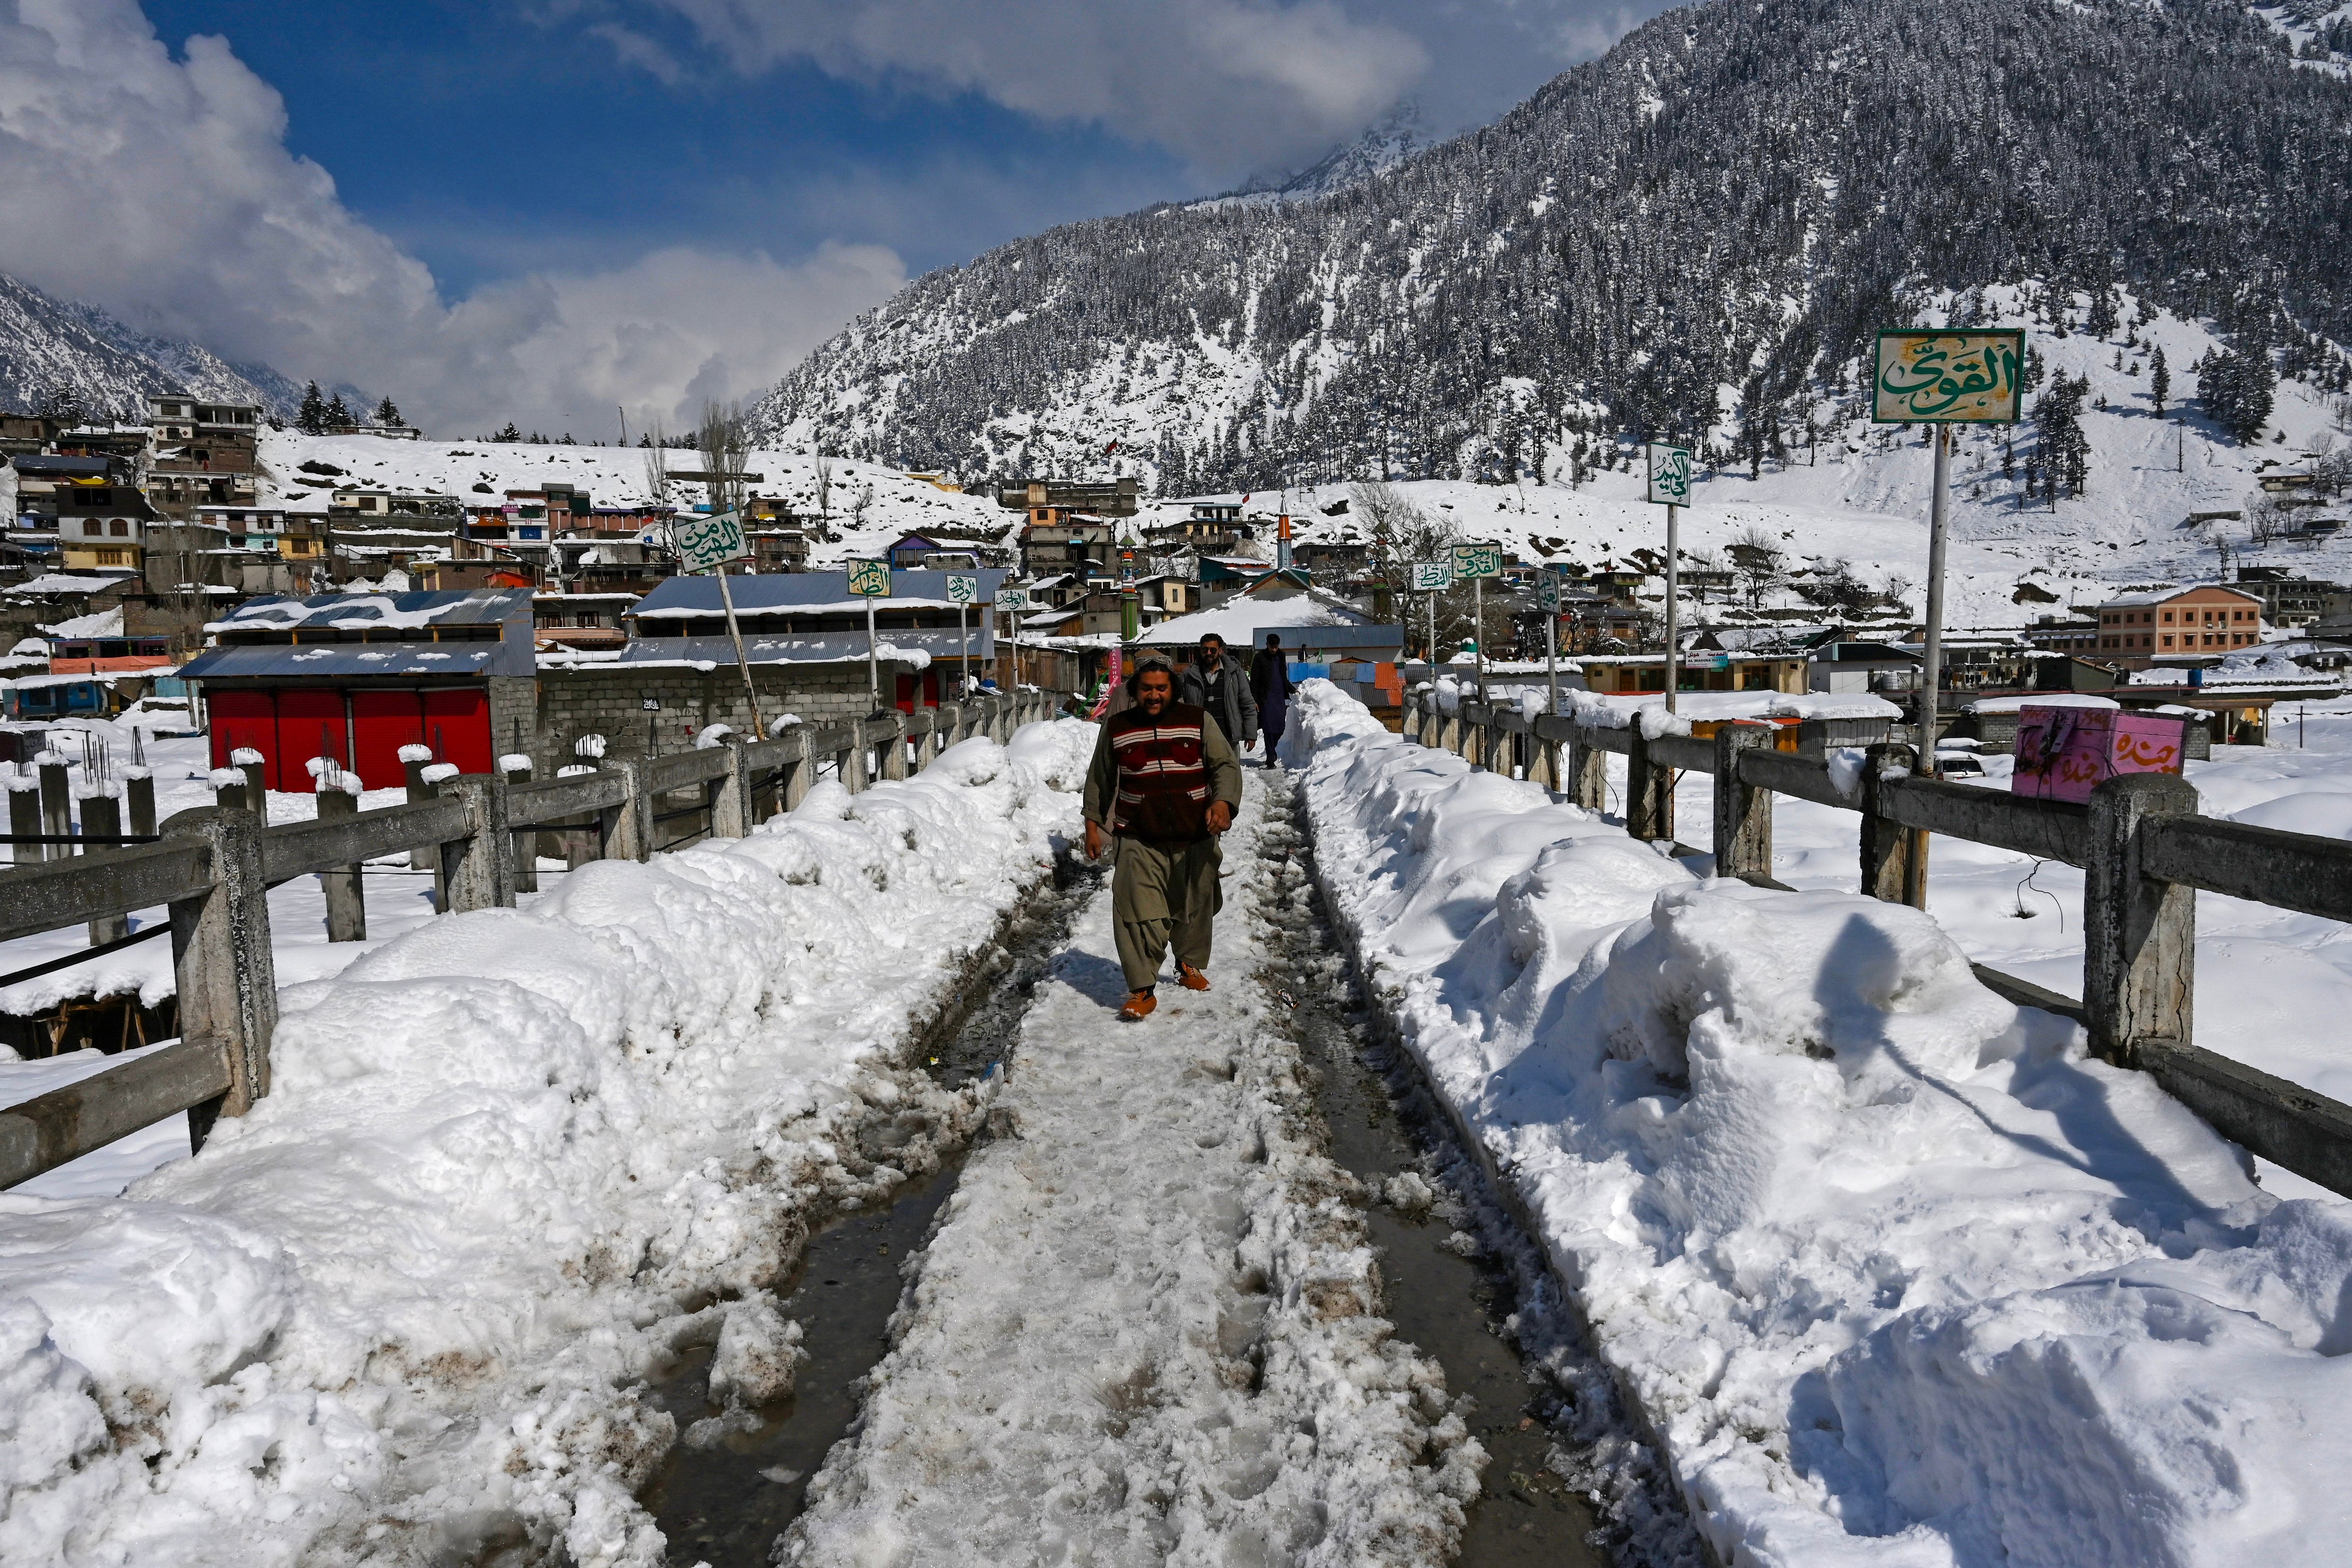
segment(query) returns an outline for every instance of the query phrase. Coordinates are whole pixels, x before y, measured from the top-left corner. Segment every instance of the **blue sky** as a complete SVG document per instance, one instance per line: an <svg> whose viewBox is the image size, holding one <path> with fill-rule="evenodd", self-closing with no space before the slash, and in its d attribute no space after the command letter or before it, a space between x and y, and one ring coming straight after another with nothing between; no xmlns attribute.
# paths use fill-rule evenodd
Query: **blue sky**
<svg viewBox="0 0 2352 1568"><path fill-rule="evenodd" d="M160 331L303 376L389 391L431 428L468 435L512 417L528 427L597 429L624 404L635 425L686 423L702 398L754 397L819 342L914 275L1057 223L1229 189L1252 174L1301 168L1408 100L1438 132L1483 122L1661 6L1646 0L0 0L0 270Z"/></svg>

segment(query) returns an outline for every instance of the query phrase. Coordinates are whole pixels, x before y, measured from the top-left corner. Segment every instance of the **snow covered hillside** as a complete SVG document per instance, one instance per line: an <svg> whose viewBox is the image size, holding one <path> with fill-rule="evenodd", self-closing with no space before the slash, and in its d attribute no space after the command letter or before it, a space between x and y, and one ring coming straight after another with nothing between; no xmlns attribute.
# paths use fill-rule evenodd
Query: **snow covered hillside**
<svg viewBox="0 0 2352 1568"><path fill-rule="evenodd" d="M56 391L70 392L91 417L144 420L147 394L177 389L210 398L257 404L285 417L293 415L302 389L268 366L232 364L197 343L142 333L88 303L61 301L6 275L0 275L0 405L17 410L37 410Z"/></svg>
<svg viewBox="0 0 2352 1568"><path fill-rule="evenodd" d="M790 1268L826 1207L884 1195L971 1131L982 1096L943 1090L908 1058L909 1026L937 1013L1012 902L1044 873L1075 815L1093 729L1063 721L947 751L920 776L851 796L831 781L748 838L574 871L530 909L446 916L380 945L334 977L283 990L270 1097L119 1197L0 1196L0 1562L254 1564L474 1561L505 1550L593 1568L656 1568L665 1543L635 1496L678 1435L644 1381L684 1346L718 1342L733 1364L789 1373L795 1337L759 1293Z"/></svg>
<svg viewBox="0 0 2352 1568"><path fill-rule="evenodd" d="M2237 1152L2147 1079L2089 1060L2071 1023L2003 1002L1975 981L1963 951L1929 914L1833 890L1780 892L1703 879L1596 815L1388 733L1358 705L1318 682L1301 691L1285 752L1304 772L1320 875L1383 1009L1484 1158L1525 1204L1612 1366L1654 1425L1721 1560L1773 1568L1949 1568L1993 1562L2080 1568L2335 1561L2352 1510L2336 1478L2352 1454L2352 1370L2343 1357L2352 1289L2352 1205L2330 1194L2283 1201L2253 1182Z"/></svg>

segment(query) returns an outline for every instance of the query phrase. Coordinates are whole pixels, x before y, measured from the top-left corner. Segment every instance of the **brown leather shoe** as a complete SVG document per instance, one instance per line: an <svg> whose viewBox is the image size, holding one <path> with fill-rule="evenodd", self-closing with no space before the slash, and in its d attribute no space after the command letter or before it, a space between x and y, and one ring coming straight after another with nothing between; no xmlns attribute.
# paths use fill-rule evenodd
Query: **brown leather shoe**
<svg viewBox="0 0 2352 1568"><path fill-rule="evenodd" d="M1179 963L1179 983L1188 990L1205 992L1211 989L1210 982L1202 972L1190 965Z"/></svg>
<svg viewBox="0 0 2352 1568"><path fill-rule="evenodd" d="M1156 1010L1156 994L1149 990L1133 993L1117 1015L1121 1021L1129 1022L1140 1021Z"/></svg>

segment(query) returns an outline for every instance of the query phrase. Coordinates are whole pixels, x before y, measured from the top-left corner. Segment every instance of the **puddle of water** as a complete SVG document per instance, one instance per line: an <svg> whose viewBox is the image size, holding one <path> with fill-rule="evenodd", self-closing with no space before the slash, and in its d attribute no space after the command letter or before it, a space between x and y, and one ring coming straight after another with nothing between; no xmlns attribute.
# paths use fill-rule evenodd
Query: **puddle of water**
<svg viewBox="0 0 2352 1568"><path fill-rule="evenodd" d="M864 1377L888 1349L887 1321L902 1296L901 1267L925 1244L938 1212L956 1187L961 1151L931 1176L902 1187L882 1209L849 1212L813 1236L798 1271L781 1287L780 1310L802 1326L804 1361L792 1397L751 1413L759 1423L703 1448L676 1446L645 1500L667 1540L670 1568L764 1568L776 1540L803 1510L807 1484L858 1413ZM968 1005L950 1011L919 1045L922 1062L934 1079L951 1090L990 1072L1009 1049L1036 989L1080 910L1100 885L1101 870L1067 859L1057 865L1052 887L1035 893L998 934L994 951L963 984ZM711 1346L689 1351L652 1386L652 1400L675 1416L682 1434L697 1422L722 1414L707 1397Z"/></svg>
<svg viewBox="0 0 2352 1568"><path fill-rule="evenodd" d="M761 1568L779 1536L803 1509L807 1483L857 1414L864 1375L887 1350L887 1323L901 1295L901 1265L923 1244L939 1209L954 1189L960 1162L902 1191L886 1209L846 1215L814 1237L807 1249L802 1272L782 1301L782 1312L801 1324L807 1355L793 1397L757 1412L761 1425L702 1450L677 1446L646 1501L668 1541L667 1563L678 1568L707 1561L714 1568ZM704 1346L689 1353L656 1388L656 1399L685 1428L719 1412L705 1398L711 1350Z"/></svg>
<svg viewBox="0 0 2352 1568"><path fill-rule="evenodd" d="M1479 1496L1469 1507L1458 1563L1475 1568L1606 1568L1612 1559L1593 1540L1599 1520L1586 1498L1551 1468L1557 1436L1546 1420L1559 1397L1534 1375L1505 1335L1505 1323L1520 1307L1513 1275L1489 1261L1468 1259L1445 1246L1454 1227L1437 1212L1414 1216L1378 1203L1366 1215L1381 1259L1387 1317L1401 1336L1443 1364L1449 1391L1475 1401L1470 1427L1490 1456ZM1314 1096L1328 1123L1332 1158L1375 1189L1391 1176L1426 1173L1424 1131L1404 1123L1381 1078L1360 1050L1347 988L1323 984L1315 971L1337 948L1321 920L1268 903L1269 962L1290 973L1291 1026L1315 1075ZM1282 898L1307 882L1307 868L1296 858L1276 872L1272 889ZM1267 847L1279 856L1284 847L1278 829Z"/></svg>

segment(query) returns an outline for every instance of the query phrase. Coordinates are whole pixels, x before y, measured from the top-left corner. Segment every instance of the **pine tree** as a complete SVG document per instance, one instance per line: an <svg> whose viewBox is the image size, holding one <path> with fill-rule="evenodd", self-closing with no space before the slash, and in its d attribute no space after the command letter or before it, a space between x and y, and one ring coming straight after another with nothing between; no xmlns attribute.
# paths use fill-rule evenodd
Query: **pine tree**
<svg viewBox="0 0 2352 1568"><path fill-rule="evenodd" d="M329 410L315 379L307 384L295 418L296 428L313 436L325 432Z"/></svg>
<svg viewBox="0 0 2352 1568"><path fill-rule="evenodd" d="M387 395L382 399L373 415L373 421L377 426L386 427L400 427L404 425L404 421L394 400Z"/></svg>
<svg viewBox="0 0 2352 1568"><path fill-rule="evenodd" d="M356 423L349 408L338 392L330 401L325 411L325 424L328 428L337 429L349 428Z"/></svg>
<svg viewBox="0 0 2352 1568"><path fill-rule="evenodd" d="M491 441L502 443L520 443L523 439L523 435L514 422L509 420L503 428L490 437Z"/></svg>
<svg viewBox="0 0 2352 1568"><path fill-rule="evenodd" d="M2163 348L2159 345L2153 349L2150 361L2150 391L2155 412L2159 419L2163 416L2170 385L2168 368Z"/></svg>
<svg viewBox="0 0 2352 1568"><path fill-rule="evenodd" d="M2197 368L2199 395L2208 414L2242 445L2258 440L2267 426L2274 398L2274 378L2267 353L2259 350L2213 352L2201 360Z"/></svg>
<svg viewBox="0 0 2352 1568"><path fill-rule="evenodd" d="M2062 374L2053 378L2050 390L2039 399L2033 416L2039 437L2040 457L2046 470L2048 493L2053 500L2061 494L2083 495L2086 481L2088 445L2079 420L2082 402L2089 388L2087 376L2070 379Z"/></svg>

